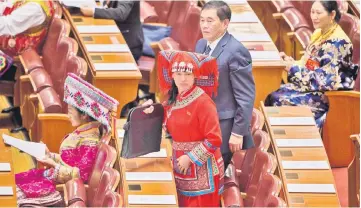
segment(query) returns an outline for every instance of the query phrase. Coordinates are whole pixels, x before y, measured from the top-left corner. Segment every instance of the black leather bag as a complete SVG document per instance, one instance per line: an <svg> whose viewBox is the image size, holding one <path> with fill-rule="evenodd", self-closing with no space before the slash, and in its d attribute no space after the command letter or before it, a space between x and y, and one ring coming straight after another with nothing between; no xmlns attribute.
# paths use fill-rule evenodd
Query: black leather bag
<svg viewBox="0 0 361 208"><path fill-rule="evenodd" d="M150 106L140 107L136 107L130 110L126 123L123 127L125 131L122 146L121 157L126 158L133 158L144 155L149 153L154 152L160 151L160 147L162 135L162 127L164 115L164 109L161 104L157 103L158 104L151 104L154 106L154 110L151 114L146 114L142 111Z"/></svg>

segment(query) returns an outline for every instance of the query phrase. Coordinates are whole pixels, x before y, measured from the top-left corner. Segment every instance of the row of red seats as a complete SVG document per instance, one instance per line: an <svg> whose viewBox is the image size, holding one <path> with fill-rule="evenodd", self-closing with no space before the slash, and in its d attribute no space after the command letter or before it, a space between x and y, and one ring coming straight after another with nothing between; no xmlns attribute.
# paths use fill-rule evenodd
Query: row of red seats
<svg viewBox="0 0 361 208"><path fill-rule="evenodd" d="M282 199L278 197L282 186L282 182L274 173L278 165L277 161L274 155L267 152L271 142L267 133L261 130L264 123L264 118L260 111L254 109L252 119L252 131L254 139L255 147L247 150L235 153L232 159L232 162L229 166L231 171L227 173L229 175L225 179L225 189L223 195L223 206L226 207L234 206L245 207L286 207L287 205Z"/></svg>

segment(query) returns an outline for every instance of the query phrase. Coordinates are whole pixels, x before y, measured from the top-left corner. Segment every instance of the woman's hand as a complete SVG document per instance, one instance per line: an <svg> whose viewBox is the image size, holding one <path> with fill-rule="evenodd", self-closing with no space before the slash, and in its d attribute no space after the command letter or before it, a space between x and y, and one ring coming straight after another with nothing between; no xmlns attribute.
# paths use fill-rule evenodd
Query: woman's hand
<svg viewBox="0 0 361 208"><path fill-rule="evenodd" d="M48 167L55 167L57 164L55 161L48 156L43 157L45 158L36 158L38 162L42 163L43 164Z"/></svg>
<svg viewBox="0 0 361 208"><path fill-rule="evenodd" d="M147 108L142 111L146 114L151 114L154 110L154 106L151 106ZM148 106L153 104L153 100L151 99L148 100L141 105L143 106Z"/></svg>
<svg viewBox="0 0 361 208"><path fill-rule="evenodd" d="M177 163L178 167L182 174L183 172L184 176L186 174L188 169L192 162L188 155L183 155L177 159Z"/></svg>

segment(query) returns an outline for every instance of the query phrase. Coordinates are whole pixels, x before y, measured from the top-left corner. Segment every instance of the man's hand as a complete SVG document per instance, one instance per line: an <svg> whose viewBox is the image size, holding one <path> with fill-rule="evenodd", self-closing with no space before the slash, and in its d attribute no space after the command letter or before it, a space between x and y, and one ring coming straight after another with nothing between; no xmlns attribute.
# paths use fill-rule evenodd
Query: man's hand
<svg viewBox="0 0 361 208"><path fill-rule="evenodd" d="M231 136L229 140L229 147L232 153L234 153L238 151L242 150L243 142L243 136L239 135L235 136L237 135L231 134Z"/></svg>
<svg viewBox="0 0 361 208"><path fill-rule="evenodd" d="M81 7L80 10L83 15L84 16L89 17L93 17L94 13L94 8L88 7Z"/></svg>

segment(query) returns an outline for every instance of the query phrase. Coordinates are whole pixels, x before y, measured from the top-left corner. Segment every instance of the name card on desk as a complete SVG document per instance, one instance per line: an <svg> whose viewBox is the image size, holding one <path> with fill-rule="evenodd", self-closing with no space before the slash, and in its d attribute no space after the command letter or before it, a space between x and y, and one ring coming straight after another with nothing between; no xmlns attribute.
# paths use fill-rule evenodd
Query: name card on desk
<svg viewBox="0 0 361 208"><path fill-rule="evenodd" d="M10 196L14 195L13 191L13 187L9 186L0 186L0 196Z"/></svg>
<svg viewBox="0 0 361 208"><path fill-rule="evenodd" d="M286 126L303 125L316 125L315 121L313 117L269 117L270 125L275 126Z"/></svg>
<svg viewBox="0 0 361 208"><path fill-rule="evenodd" d="M276 139L277 147L323 147L323 143L321 139Z"/></svg>
<svg viewBox="0 0 361 208"><path fill-rule="evenodd" d="M145 155L139 156L141 158L166 158L167 156L167 154L166 149L162 148L162 149L159 150L161 151L149 153Z"/></svg>
<svg viewBox="0 0 361 208"><path fill-rule="evenodd" d="M287 184L287 186L288 192L293 193L336 193L335 189L333 184Z"/></svg>
<svg viewBox="0 0 361 208"><path fill-rule="evenodd" d="M126 172L125 175L126 180L129 181L171 181L173 180L172 173L170 172Z"/></svg>
<svg viewBox="0 0 361 208"><path fill-rule="evenodd" d="M110 33L120 33L120 32L119 28L115 25L76 25L77 29L80 34L87 34L91 33L95 34Z"/></svg>
<svg viewBox="0 0 361 208"><path fill-rule="evenodd" d="M127 44L86 44L85 46L88 52L130 52L130 50Z"/></svg>
<svg viewBox="0 0 361 208"><path fill-rule="evenodd" d="M137 70L138 68L136 64L132 63L94 63L95 70L98 71L122 71L133 70Z"/></svg>
<svg viewBox="0 0 361 208"><path fill-rule="evenodd" d="M234 23L238 22L241 23L258 23L258 18L255 13L251 12L241 12L243 13L232 14L231 21L229 22Z"/></svg>
<svg viewBox="0 0 361 208"><path fill-rule="evenodd" d="M0 172L10 172L11 170L11 168L10 163L0 163Z"/></svg>
<svg viewBox="0 0 361 208"><path fill-rule="evenodd" d="M327 161L282 161L282 163L283 169L288 170L319 170L330 169L329 165Z"/></svg>
<svg viewBox="0 0 361 208"><path fill-rule="evenodd" d="M144 204L151 205L149 204L156 205L172 205L176 204L176 199L175 195L128 195L128 203L131 204Z"/></svg>
<svg viewBox="0 0 361 208"><path fill-rule="evenodd" d="M250 51L251 56L253 60L260 60L264 61L275 60L281 60L281 59L278 52L276 51Z"/></svg>
<svg viewBox="0 0 361 208"><path fill-rule="evenodd" d="M247 33L232 33L232 34L238 41L243 42L253 42L251 41L265 42L272 41L272 40L268 34L266 33L259 34ZM279 58L279 55L278 56Z"/></svg>

